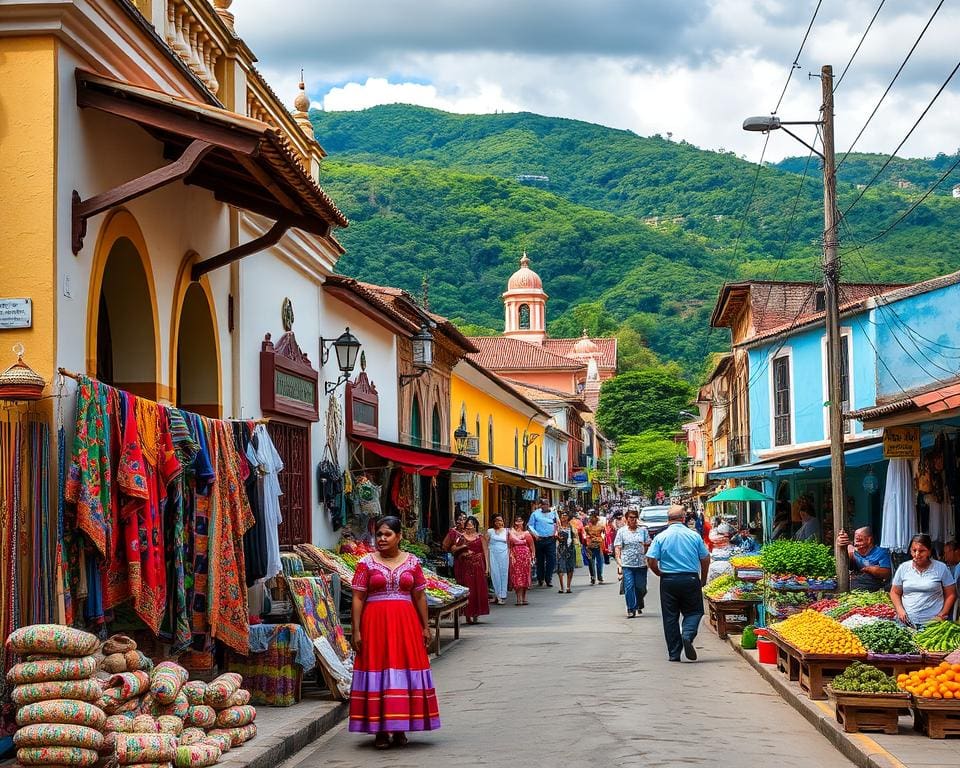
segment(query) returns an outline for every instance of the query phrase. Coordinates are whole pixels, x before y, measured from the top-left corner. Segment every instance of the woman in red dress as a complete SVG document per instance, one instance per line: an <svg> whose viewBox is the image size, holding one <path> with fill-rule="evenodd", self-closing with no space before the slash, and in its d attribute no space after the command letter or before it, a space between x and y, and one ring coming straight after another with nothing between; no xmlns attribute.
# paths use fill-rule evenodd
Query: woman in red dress
<svg viewBox="0 0 960 768"><path fill-rule="evenodd" d="M432 730L440 728L438 705L426 649L430 641L425 579L417 557L400 550L401 524L397 517L389 516L377 520L375 532L377 552L366 555L358 564L352 582L352 643L356 652L350 704L349 731L375 734L375 748L384 749L391 745L402 746L407 743L406 732Z"/></svg>
<svg viewBox="0 0 960 768"><path fill-rule="evenodd" d="M469 589L468 605L463 612L468 624L477 624L479 616L489 614L489 603L487 583L489 568L486 540L479 532L479 522L476 517L471 516L466 519L463 535L451 549L455 557L454 572L457 582Z"/></svg>
<svg viewBox="0 0 960 768"><path fill-rule="evenodd" d="M509 563L509 574L510 588L516 593L516 605L527 605L526 594L531 584L531 567L534 544L531 534L525 530L524 519L520 514L514 518L512 530L508 531Z"/></svg>

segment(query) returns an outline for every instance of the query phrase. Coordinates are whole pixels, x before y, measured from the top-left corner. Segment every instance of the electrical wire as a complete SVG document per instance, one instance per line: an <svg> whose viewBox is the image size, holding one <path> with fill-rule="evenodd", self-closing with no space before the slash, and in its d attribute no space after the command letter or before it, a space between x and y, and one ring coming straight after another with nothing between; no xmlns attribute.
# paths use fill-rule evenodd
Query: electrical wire
<svg viewBox="0 0 960 768"><path fill-rule="evenodd" d="M862 45L884 5L886 0L882 0L873 15L857 45L851 56L837 80L835 81L833 89L835 93L860 50Z"/></svg>
<svg viewBox="0 0 960 768"><path fill-rule="evenodd" d="M959 60L945 80L938 89L927 105L913 124L910 129L894 150L888 157L881 167L864 187L860 189L855 199L841 214L841 219L846 217L862 198L866 192L886 169L929 111L946 88L954 76L960 68Z"/></svg>
<svg viewBox="0 0 960 768"><path fill-rule="evenodd" d="M913 44L877 103L852 143L836 165L836 170L838 172L869 125L913 54L946 0L940 0L933 12Z"/></svg>
<svg viewBox="0 0 960 768"><path fill-rule="evenodd" d="M788 76L776 105L771 114L776 115L781 105L786 93L794 71L800 67L799 60L801 54L809 37L812 28L822 4L822 0L818 0L817 4L815 8L803 38L792 63Z"/></svg>

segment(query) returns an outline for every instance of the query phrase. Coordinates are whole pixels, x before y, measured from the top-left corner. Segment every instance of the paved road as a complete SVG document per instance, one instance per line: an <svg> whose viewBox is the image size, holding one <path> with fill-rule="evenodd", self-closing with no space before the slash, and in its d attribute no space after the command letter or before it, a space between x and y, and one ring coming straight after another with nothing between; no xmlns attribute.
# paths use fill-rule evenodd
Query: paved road
<svg viewBox="0 0 960 768"><path fill-rule="evenodd" d="M434 663L443 727L435 733L413 735L407 748L374 751L371 738L348 733L342 725L288 761L284 768L387 766L391 768L520 767L593 768L699 766L749 768L838 768L852 765L705 626L696 642L700 658L696 663L667 663L654 578L645 614L628 621L615 583L590 587L578 570L572 595L534 588L527 608L491 606L491 615L464 630L462 639Z"/></svg>

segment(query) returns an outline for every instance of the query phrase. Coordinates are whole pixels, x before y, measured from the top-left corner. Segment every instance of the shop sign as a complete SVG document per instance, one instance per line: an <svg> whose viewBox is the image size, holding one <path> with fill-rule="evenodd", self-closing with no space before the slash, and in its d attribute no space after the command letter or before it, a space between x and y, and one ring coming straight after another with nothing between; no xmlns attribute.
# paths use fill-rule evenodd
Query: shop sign
<svg viewBox="0 0 960 768"><path fill-rule="evenodd" d="M308 358L301 350L292 331L287 331L275 345L268 333L261 347L260 362L261 410L265 413L275 413L316 422L319 418L318 388L319 373L313 369Z"/></svg>
<svg viewBox="0 0 960 768"><path fill-rule="evenodd" d="M918 459L920 455L920 429L916 426L899 426L897 427L885 427L883 437L883 454L885 459L901 458L906 459Z"/></svg>
<svg viewBox="0 0 960 768"><path fill-rule="evenodd" d="M376 387L369 379L366 373L364 369L354 381L348 381L346 385L346 425L348 435L356 437L378 437L379 410L379 397ZM365 369L365 356L361 355L361 366Z"/></svg>
<svg viewBox="0 0 960 768"><path fill-rule="evenodd" d="M32 300L28 298L12 298L10 299L0 299L0 329L24 329L32 327Z"/></svg>
<svg viewBox="0 0 960 768"><path fill-rule="evenodd" d="M451 490L471 490L474 488L473 475L470 473L454 473L451 477Z"/></svg>

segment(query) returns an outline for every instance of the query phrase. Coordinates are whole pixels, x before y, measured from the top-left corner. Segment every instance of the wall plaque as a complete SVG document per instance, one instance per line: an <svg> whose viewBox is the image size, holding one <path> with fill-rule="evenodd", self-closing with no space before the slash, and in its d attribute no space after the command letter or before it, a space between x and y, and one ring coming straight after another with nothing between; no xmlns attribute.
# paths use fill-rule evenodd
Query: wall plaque
<svg viewBox="0 0 960 768"><path fill-rule="evenodd" d="M32 327L32 300L28 298L11 298L9 299L0 299L0 329L23 329Z"/></svg>
<svg viewBox="0 0 960 768"><path fill-rule="evenodd" d="M307 356L300 348L292 331L287 331L274 346L269 333L265 337L261 347L260 360L261 410L265 413L281 414L311 421L319 421L318 383L319 374L311 365Z"/></svg>

